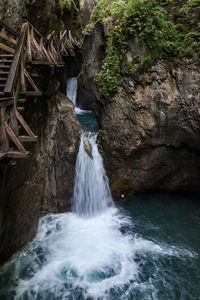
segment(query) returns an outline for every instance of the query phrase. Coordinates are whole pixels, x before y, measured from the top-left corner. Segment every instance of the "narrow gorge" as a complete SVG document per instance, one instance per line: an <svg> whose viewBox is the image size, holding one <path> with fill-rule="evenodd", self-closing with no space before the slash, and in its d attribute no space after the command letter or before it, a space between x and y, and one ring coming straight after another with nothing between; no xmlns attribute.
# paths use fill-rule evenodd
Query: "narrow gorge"
<svg viewBox="0 0 200 300"><path fill-rule="evenodd" d="M200 10L200 1L164 0L46 0L42 2L37 0L3 1L0 10L0 106L1 110L0 192L0 299L37 300L41 299L124 300L199 299L200 293L199 283L200 253L199 239L200 229L199 186L200 171L199 148L200 124L199 46L200 36L198 17ZM9 56L4 50L13 51L10 45L20 41L20 33L15 42L4 34L8 31L18 32L26 26L33 29L27 30L27 42L24 47L24 62L19 65L18 88L13 92L14 110L19 110L24 121L19 128L27 125L35 134L34 139L20 134L19 139L30 154L24 159L13 155L17 142L7 133L11 150L5 153L4 126L12 127L12 101L3 85L9 65ZM23 110L19 106L18 102L23 103ZM35 143L24 143L29 139ZM25 81L23 85L23 64ZM7 38L8 46L3 45ZM37 41L36 34L41 37Z"/></svg>

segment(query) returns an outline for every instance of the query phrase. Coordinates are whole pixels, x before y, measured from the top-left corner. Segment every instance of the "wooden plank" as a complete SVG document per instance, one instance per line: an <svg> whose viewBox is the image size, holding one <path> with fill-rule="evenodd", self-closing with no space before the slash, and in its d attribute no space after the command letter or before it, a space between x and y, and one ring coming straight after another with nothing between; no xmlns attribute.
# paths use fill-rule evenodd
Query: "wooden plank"
<svg viewBox="0 0 200 300"><path fill-rule="evenodd" d="M34 82L29 74L25 68L24 69L24 73L30 84L36 92L39 92L39 90Z"/></svg>
<svg viewBox="0 0 200 300"><path fill-rule="evenodd" d="M6 121L5 123L5 127L6 131L10 138L14 143L19 151L20 152L25 153L27 152L21 143L16 136L14 132L7 123Z"/></svg>
<svg viewBox="0 0 200 300"><path fill-rule="evenodd" d="M26 101L26 99L18 99L18 103L25 103Z"/></svg>
<svg viewBox="0 0 200 300"><path fill-rule="evenodd" d="M12 60L8 59L0 59L0 63L7 63L11 64L12 62Z"/></svg>
<svg viewBox="0 0 200 300"><path fill-rule="evenodd" d="M20 72L21 86L21 88L22 92L26 92L26 87L25 78L24 71L24 67L23 56L21 60Z"/></svg>
<svg viewBox="0 0 200 300"><path fill-rule="evenodd" d="M50 64L52 64L52 62L53 62L48 53L44 45L42 43L42 49L44 52L47 58L48 59Z"/></svg>
<svg viewBox="0 0 200 300"><path fill-rule="evenodd" d="M0 97L0 102L3 101L14 100L13 97Z"/></svg>
<svg viewBox="0 0 200 300"><path fill-rule="evenodd" d="M28 24L28 29L27 42L27 46L28 60L30 62L32 62L32 58L31 43L30 31L30 27Z"/></svg>
<svg viewBox="0 0 200 300"><path fill-rule="evenodd" d="M27 151L24 153L17 151L8 151L6 154L7 157L10 158L17 158L15 159L21 158L23 159L28 158L28 157L30 153L31 152Z"/></svg>
<svg viewBox="0 0 200 300"><path fill-rule="evenodd" d="M0 116L0 136L1 146L2 152L7 152L9 148L9 143L8 138L6 133L5 124L6 120L5 122L5 107L1 107Z"/></svg>
<svg viewBox="0 0 200 300"><path fill-rule="evenodd" d="M19 113L20 112L16 111L16 115L18 120L23 127L26 132L27 132L29 136L36 137L27 124L23 118Z"/></svg>
<svg viewBox="0 0 200 300"><path fill-rule="evenodd" d="M33 28L31 31L31 41L32 43L35 47L37 51L38 56L40 57L44 57L43 52L35 38L34 35Z"/></svg>
<svg viewBox="0 0 200 300"><path fill-rule="evenodd" d="M10 111L10 126L14 133L18 138L19 135L18 124L16 115L15 106L13 106Z"/></svg>
<svg viewBox="0 0 200 300"><path fill-rule="evenodd" d="M17 107L17 110L20 112L22 112L26 109L23 107Z"/></svg>
<svg viewBox="0 0 200 300"><path fill-rule="evenodd" d="M10 57L8 58L13 58L15 56L12 54L0 54L0 58L3 57L3 58Z"/></svg>
<svg viewBox="0 0 200 300"><path fill-rule="evenodd" d="M8 100L6 101L0 101L0 107L4 107L13 105L14 104L14 100ZM0 100L1 100L1 99L0 98Z"/></svg>
<svg viewBox="0 0 200 300"><path fill-rule="evenodd" d="M21 92L20 95L24 96L28 96L32 97L37 96L41 96L44 94L40 91L27 91L24 93Z"/></svg>
<svg viewBox="0 0 200 300"><path fill-rule="evenodd" d="M9 36L5 33L1 31L0 32L0 37L9 42L15 45L17 44L17 41L14 39L10 37L7 37Z"/></svg>
<svg viewBox="0 0 200 300"><path fill-rule="evenodd" d="M54 63L52 60L50 64L49 61L39 60L41 61L32 61L32 64L35 65L45 65L49 66L49 65Z"/></svg>
<svg viewBox="0 0 200 300"><path fill-rule="evenodd" d="M12 67L9 65L1 65L0 63L0 69L10 69Z"/></svg>
<svg viewBox="0 0 200 300"><path fill-rule="evenodd" d="M31 137L33 136L20 136L17 138L21 141L19 142L32 142L30 143L34 142L37 142L38 138L37 136Z"/></svg>
<svg viewBox="0 0 200 300"><path fill-rule="evenodd" d="M0 43L0 48L10 53L14 53L13 54L15 53L15 49L12 48L3 44L4 43Z"/></svg>

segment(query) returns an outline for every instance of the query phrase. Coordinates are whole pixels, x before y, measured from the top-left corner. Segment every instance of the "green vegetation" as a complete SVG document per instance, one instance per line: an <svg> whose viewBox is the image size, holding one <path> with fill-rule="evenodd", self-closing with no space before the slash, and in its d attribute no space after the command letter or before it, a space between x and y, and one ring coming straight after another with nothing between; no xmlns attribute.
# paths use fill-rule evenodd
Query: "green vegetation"
<svg viewBox="0 0 200 300"><path fill-rule="evenodd" d="M100 22L107 25L110 29L109 30L107 41L106 55L102 65L102 71L95 78L96 83L100 85L103 90L110 94L114 93L117 89L118 79L121 74L134 74L135 71L147 69L153 62L159 58L173 59L178 58L199 56L200 32L200 22L199 18L200 8L200 0L107 0L100 0L93 10L90 23L85 29L85 33L89 34L95 23ZM140 51L136 51L128 62L126 54L129 47L128 41L132 37L137 37L141 43L145 44L145 54Z"/></svg>
<svg viewBox="0 0 200 300"><path fill-rule="evenodd" d="M74 0L58 0L58 4L61 12L63 12L64 9L70 10L72 7L72 6L77 10L76 4L75 4Z"/></svg>

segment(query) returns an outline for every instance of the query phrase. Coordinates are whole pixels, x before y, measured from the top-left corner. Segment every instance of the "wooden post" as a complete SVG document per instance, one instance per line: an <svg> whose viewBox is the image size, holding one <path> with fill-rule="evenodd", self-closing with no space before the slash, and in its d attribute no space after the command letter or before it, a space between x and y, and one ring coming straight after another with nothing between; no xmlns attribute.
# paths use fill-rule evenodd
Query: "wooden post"
<svg viewBox="0 0 200 300"><path fill-rule="evenodd" d="M17 119L15 106L13 106L10 111L10 126L12 129L14 133L17 137L19 136L18 123Z"/></svg>
<svg viewBox="0 0 200 300"><path fill-rule="evenodd" d="M0 132L1 148L2 152L6 153L9 149L9 143L8 138L6 133L5 124L5 107L1 107L0 122Z"/></svg>
<svg viewBox="0 0 200 300"><path fill-rule="evenodd" d="M21 89L24 94L26 91L25 77L24 72L24 64L23 57L22 55L21 64L20 74L21 84Z"/></svg>

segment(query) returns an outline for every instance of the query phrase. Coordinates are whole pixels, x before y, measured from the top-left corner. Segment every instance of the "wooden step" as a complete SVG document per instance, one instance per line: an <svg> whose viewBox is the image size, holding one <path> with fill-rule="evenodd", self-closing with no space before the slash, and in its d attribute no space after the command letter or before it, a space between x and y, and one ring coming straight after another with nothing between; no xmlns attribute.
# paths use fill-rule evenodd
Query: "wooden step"
<svg viewBox="0 0 200 300"><path fill-rule="evenodd" d="M18 103L25 103L26 101L26 99L18 99Z"/></svg>
<svg viewBox="0 0 200 300"><path fill-rule="evenodd" d="M23 107L17 107L17 110L20 112L22 112L26 109Z"/></svg>
<svg viewBox="0 0 200 300"><path fill-rule="evenodd" d="M37 142L38 138L37 136L32 136L34 137L30 136L19 136L18 138L20 142Z"/></svg>
<svg viewBox="0 0 200 300"><path fill-rule="evenodd" d="M10 72L4 71L0 71L0 75L8 75L9 73Z"/></svg>
<svg viewBox="0 0 200 300"><path fill-rule="evenodd" d="M30 153L31 152L27 151L23 153L23 152L16 151L12 150L14 151L8 151L6 154L7 157L12 158L28 158L28 157Z"/></svg>
<svg viewBox="0 0 200 300"><path fill-rule="evenodd" d="M15 56L12 54L0 54L0 58L3 57L9 57L10 58Z"/></svg>
<svg viewBox="0 0 200 300"><path fill-rule="evenodd" d="M38 96L42 96L43 93L40 91L27 91L25 92L21 92L20 95L25 95L31 97Z"/></svg>
<svg viewBox="0 0 200 300"><path fill-rule="evenodd" d="M10 63L8 64L12 63L12 60L10 60L0 59L0 63Z"/></svg>
<svg viewBox="0 0 200 300"><path fill-rule="evenodd" d="M10 69L11 66L9 65L0 65L0 69L7 68L5 69Z"/></svg>
<svg viewBox="0 0 200 300"><path fill-rule="evenodd" d="M32 78L33 77L36 78L40 75L39 74L35 72L30 74Z"/></svg>
<svg viewBox="0 0 200 300"><path fill-rule="evenodd" d="M9 106L14 104L14 99L12 98L6 100L2 100L0 97L0 107L4 107Z"/></svg>
<svg viewBox="0 0 200 300"><path fill-rule="evenodd" d="M4 81L4 82L8 80L6 79L8 78L0 77L0 81Z"/></svg>

